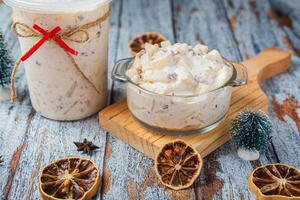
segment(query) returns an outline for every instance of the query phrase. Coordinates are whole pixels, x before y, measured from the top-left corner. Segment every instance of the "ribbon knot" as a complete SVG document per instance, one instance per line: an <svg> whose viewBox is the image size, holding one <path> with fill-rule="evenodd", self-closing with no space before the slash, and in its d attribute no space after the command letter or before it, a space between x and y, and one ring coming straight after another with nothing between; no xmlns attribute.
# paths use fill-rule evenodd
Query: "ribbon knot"
<svg viewBox="0 0 300 200"><path fill-rule="evenodd" d="M45 43L48 39L52 39L58 43L62 48L68 52L73 55L78 55L78 52L67 45L62 39L63 39L79 43L83 43L87 41L89 38L88 32L84 30L80 29L76 29L72 30L64 31L61 32L62 29L58 26L53 29L49 32L38 25L34 23L33 29L26 25L27 24L19 23L18 22L13 25L13 29L16 34L20 37L41 37L41 39L27 52L21 57L21 61L25 61L26 60ZM77 39L78 35L81 34L79 38L81 39Z"/></svg>
<svg viewBox="0 0 300 200"><path fill-rule="evenodd" d="M26 60L36 51L50 38L51 38L57 42L61 47L70 53L77 56L78 52L68 46L61 38L56 35L62 29L58 26L54 28L54 29L49 32L48 32L39 26L35 24L33 27L33 28L42 34L43 36L30 50L21 57L21 61L25 61Z"/></svg>
<svg viewBox="0 0 300 200"><path fill-rule="evenodd" d="M84 80L89 84L94 91L100 95L101 93L97 88L93 82L83 73L78 65L72 55L78 55L78 52L67 45L63 40L66 40L78 43L83 43L89 40L89 35L87 30L96 26L107 20L111 13L111 8L109 7L108 11L101 17L93 21L88 23L81 26L77 26L73 28L70 28L63 30L58 26L50 31L48 31L35 24L32 28L26 24L19 22L13 23L12 29L15 34L19 37L28 38L36 37L40 37L40 40L35 44L19 59L18 59L13 68L11 75L11 99L13 103L16 98L15 83L15 78L16 74L21 62L26 60L44 44L47 40L52 39L62 48L67 56L70 60L74 67L75 72Z"/></svg>

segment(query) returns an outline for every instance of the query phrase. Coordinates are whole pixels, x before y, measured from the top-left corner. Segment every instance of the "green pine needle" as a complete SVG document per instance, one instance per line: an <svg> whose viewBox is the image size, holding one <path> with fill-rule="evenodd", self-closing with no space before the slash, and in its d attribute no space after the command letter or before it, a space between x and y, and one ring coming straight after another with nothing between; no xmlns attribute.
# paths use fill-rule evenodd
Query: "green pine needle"
<svg viewBox="0 0 300 200"><path fill-rule="evenodd" d="M10 76L12 69L13 64L13 60L9 54L7 49L7 45L4 40L4 37L1 31L0 32L0 86L5 87L9 85L10 83Z"/></svg>
<svg viewBox="0 0 300 200"><path fill-rule="evenodd" d="M266 149L270 143L271 138L271 134L273 130L273 126L268 117L264 112L260 111L245 110L245 111L240 112L232 122L230 129L233 141L237 146L253 151L255 150L260 151Z"/></svg>
<svg viewBox="0 0 300 200"><path fill-rule="evenodd" d="M0 166L2 166L4 161L2 156L0 154Z"/></svg>

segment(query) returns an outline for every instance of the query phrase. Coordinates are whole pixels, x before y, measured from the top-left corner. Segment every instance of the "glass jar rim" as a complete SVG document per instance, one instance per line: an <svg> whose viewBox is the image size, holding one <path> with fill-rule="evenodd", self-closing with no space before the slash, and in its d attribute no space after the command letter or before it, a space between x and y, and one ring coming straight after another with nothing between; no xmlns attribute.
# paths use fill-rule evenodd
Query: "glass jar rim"
<svg viewBox="0 0 300 200"><path fill-rule="evenodd" d="M4 0L5 3L9 6L13 8L15 8L25 10L29 12L44 13L72 13L81 11L85 9L91 9L95 8L95 5L108 4L113 0L61 0L57 0L53 2L53 0L43 0L45 1L37 0Z"/></svg>

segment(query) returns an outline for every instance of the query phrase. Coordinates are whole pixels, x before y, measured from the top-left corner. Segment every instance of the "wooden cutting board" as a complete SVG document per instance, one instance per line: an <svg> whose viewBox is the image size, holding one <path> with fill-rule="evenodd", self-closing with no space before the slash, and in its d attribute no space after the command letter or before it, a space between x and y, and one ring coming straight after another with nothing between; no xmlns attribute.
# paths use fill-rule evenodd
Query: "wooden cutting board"
<svg viewBox="0 0 300 200"><path fill-rule="evenodd" d="M263 51L257 55L257 56L243 62L248 71L248 84L242 87L234 88L232 98L230 110L225 120L215 129L204 134L196 134L188 136L172 136L160 134L159 132L148 129L134 119L127 107L126 99L107 107L99 113L99 118L100 126L107 131L148 156L154 158L159 150L164 144L177 139L181 139L196 148L203 158L205 157L230 139L230 135L228 131L230 123L237 113L247 108L255 109L256 110L260 109L267 112L268 108L268 99L265 93L261 90L260 83L269 78L283 72L288 69L291 61L291 53L277 48L271 48Z"/></svg>

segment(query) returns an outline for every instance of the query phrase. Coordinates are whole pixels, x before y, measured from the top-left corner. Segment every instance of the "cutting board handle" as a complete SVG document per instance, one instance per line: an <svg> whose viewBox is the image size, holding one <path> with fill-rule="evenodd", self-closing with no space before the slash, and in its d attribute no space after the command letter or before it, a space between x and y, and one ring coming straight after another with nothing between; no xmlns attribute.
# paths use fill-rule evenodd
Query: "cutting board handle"
<svg viewBox="0 0 300 200"><path fill-rule="evenodd" d="M242 87L233 90L231 106L227 116L222 123L215 129L205 134L202 134L190 136L181 136L180 139L186 140L190 144L204 157L212 152L230 139L230 135L228 131L231 120L235 117L237 113L247 108L250 108L256 110L262 110L267 112L269 103L268 98L262 90L257 82L259 78L260 82L272 76L287 70L291 61L291 54L290 52L275 48L265 50L259 54L257 56L243 62L248 71L248 83ZM135 120L128 109L126 99L110 106L101 111L99 115L100 126L120 139L154 159L163 145L178 138L173 136L163 136L156 131L146 128Z"/></svg>
<svg viewBox="0 0 300 200"><path fill-rule="evenodd" d="M248 71L249 82L250 81L257 79L256 82L260 83L269 78L276 75L281 73L287 70L291 62L291 52L287 51L277 48L273 47L275 48L269 48L264 50L256 56L247 60L243 62Z"/></svg>

